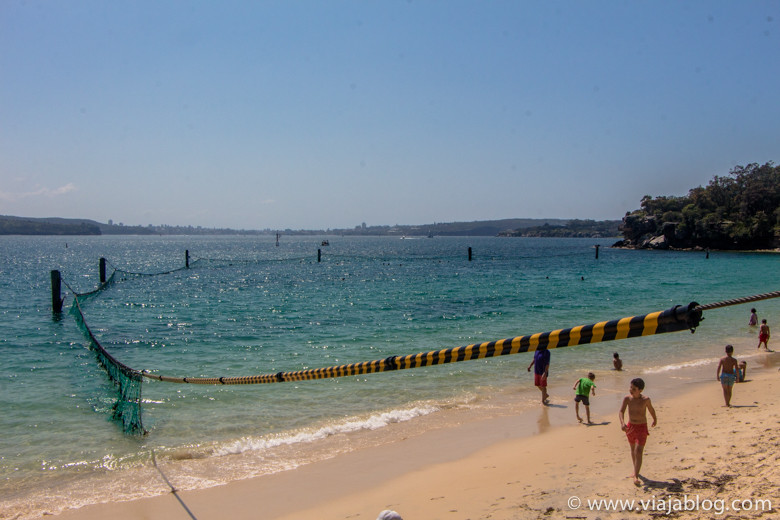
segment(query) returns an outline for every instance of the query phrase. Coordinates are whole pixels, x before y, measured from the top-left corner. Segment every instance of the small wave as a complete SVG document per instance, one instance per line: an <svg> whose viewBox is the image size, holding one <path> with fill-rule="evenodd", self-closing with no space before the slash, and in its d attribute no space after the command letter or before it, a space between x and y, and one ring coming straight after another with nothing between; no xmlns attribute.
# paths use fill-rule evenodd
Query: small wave
<svg viewBox="0 0 780 520"><path fill-rule="evenodd" d="M734 356L739 360L757 358L762 358L765 353L765 351L761 350L757 350L747 353L740 353Z"/></svg>
<svg viewBox="0 0 780 520"><path fill-rule="evenodd" d="M280 446L314 442L335 435L355 432L363 430L376 430L394 423L404 422L436 412L440 409L431 405L421 405L409 409L393 410L368 416L364 418L351 418L344 421L326 425L315 429L307 429L299 432L272 437L245 437L216 448L213 453L216 456L232 455L252 451L258 451L270 449Z"/></svg>
<svg viewBox="0 0 780 520"><path fill-rule="evenodd" d="M681 362L681 363L665 365L660 367L653 367L643 370L643 373L648 374L653 374L674 371L703 366L710 364L713 364L718 360L714 359L704 359L687 362Z"/></svg>

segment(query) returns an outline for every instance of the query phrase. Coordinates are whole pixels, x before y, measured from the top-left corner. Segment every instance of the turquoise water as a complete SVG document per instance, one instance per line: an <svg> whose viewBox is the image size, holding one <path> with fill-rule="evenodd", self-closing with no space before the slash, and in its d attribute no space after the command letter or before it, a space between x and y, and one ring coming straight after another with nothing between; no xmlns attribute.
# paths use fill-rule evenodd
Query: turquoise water
<svg viewBox="0 0 780 520"><path fill-rule="evenodd" d="M768 254L629 251L609 249L610 240L560 239L329 237L330 246L320 247L321 237L282 237L278 248L271 237L0 237L0 352L3 368L0 384L0 496L0 518L31 518L72 505L166 493L167 489L153 471L151 451L181 489L207 487L235 479L279 471L361 446L391 441L383 436L389 424L404 423L424 429L453 409L492 414L502 406L501 395L513 395L514 407L533 403L537 397L526 370L531 354L339 379L238 387L181 385L150 381L143 383L143 417L148 436L127 436L109 417L116 393L67 310L73 298L66 294L66 313L51 315L50 271L55 268L76 292L89 292L98 286L98 258L105 257L111 267L136 273L158 273L183 267L185 249L190 251L192 268L158 276L117 275L117 283L83 305L86 320L103 345L125 365L166 375L200 377L255 375L344 364L494 340L647 313L691 302L707 303L780 289L780 255ZM772 324L780 318L779 299L709 311L695 335L685 332L554 350L552 376L569 380L586 368L607 371L616 349L628 365L641 366L650 374L708 362L720 353L725 340L752 347L757 335L746 325L751 305ZM596 261L594 245L602 245Z"/></svg>

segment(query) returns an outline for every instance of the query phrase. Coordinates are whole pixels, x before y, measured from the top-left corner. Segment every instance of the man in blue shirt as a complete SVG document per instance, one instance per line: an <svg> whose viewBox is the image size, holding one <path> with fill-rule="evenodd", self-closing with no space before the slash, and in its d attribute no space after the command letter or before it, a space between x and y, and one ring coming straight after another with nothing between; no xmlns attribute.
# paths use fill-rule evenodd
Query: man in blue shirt
<svg viewBox="0 0 780 520"><path fill-rule="evenodd" d="M549 400L549 396L547 390L547 380L549 372L550 358L550 352L545 348L543 348L535 351L534 358L528 368L529 373L532 367L534 367L534 384L542 392L542 404L547 404Z"/></svg>

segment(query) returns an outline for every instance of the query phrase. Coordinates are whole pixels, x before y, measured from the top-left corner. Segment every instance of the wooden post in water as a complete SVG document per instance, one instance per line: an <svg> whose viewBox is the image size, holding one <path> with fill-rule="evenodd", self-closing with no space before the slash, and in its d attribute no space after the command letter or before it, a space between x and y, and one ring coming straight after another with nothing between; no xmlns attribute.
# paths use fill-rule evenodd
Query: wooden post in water
<svg viewBox="0 0 780 520"><path fill-rule="evenodd" d="M600 245L597 244L595 247L595 259L598 259L599 257L599 251Z"/></svg>
<svg viewBox="0 0 780 520"><path fill-rule="evenodd" d="M62 311L63 300L61 297L61 273L57 270L51 270L51 283L52 309L54 313L61 313Z"/></svg>
<svg viewBox="0 0 780 520"><path fill-rule="evenodd" d="M187 250L185 250L185 268L189 269L189 251Z"/></svg>
<svg viewBox="0 0 780 520"><path fill-rule="evenodd" d="M706 250L706 259L709 259L709 255L710 251L708 247Z"/></svg>
<svg viewBox="0 0 780 520"><path fill-rule="evenodd" d="M321 249L318 248L317 259L318 263L321 262Z"/></svg>
<svg viewBox="0 0 780 520"><path fill-rule="evenodd" d="M102 257L99 260L99 269L100 283L102 284L106 283L106 259Z"/></svg>
<svg viewBox="0 0 780 520"><path fill-rule="evenodd" d="M472 247L468 247L468 261L472 261Z"/></svg>

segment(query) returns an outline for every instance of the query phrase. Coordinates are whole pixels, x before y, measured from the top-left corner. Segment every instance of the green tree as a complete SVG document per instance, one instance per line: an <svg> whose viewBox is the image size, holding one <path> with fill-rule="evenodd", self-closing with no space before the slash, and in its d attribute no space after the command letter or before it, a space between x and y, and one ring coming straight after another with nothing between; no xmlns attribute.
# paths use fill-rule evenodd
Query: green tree
<svg viewBox="0 0 780 520"><path fill-rule="evenodd" d="M624 228L636 228L637 218L644 218L643 230L648 224L656 226L655 235L661 235L665 223L676 223L674 240L680 242L679 247L697 246L719 248L763 248L772 247L780 236L780 168L769 162L763 165L753 164L733 168L727 176L715 176L706 187L699 186L691 189L686 197L662 196L652 197L646 194L641 200L639 210L625 217ZM627 226L630 220L634 225Z"/></svg>

